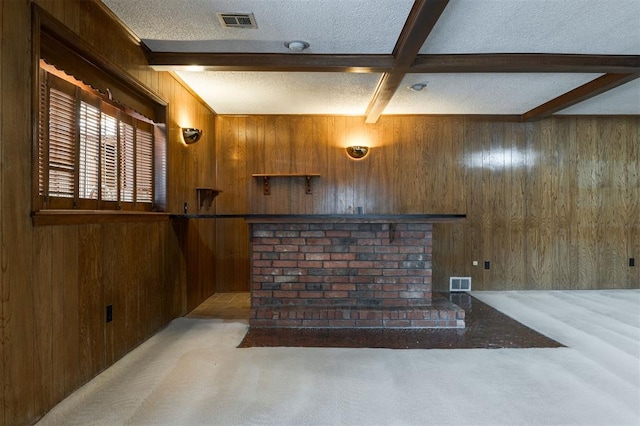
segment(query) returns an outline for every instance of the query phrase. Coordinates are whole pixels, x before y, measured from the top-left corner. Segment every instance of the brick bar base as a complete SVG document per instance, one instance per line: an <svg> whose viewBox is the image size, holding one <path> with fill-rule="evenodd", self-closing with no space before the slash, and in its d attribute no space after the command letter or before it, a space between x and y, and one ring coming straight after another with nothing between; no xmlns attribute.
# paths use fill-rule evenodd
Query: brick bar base
<svg viewBox="0 0 640 426"><path fill-rule="evenodd" d="M323 328L368 327L403 328L464 328L464 310L445 299L432 300L431 278L432 274L432 225L427 223L296 223L251 223L252 253L252 302L250 327L319 327Z"/></svg>

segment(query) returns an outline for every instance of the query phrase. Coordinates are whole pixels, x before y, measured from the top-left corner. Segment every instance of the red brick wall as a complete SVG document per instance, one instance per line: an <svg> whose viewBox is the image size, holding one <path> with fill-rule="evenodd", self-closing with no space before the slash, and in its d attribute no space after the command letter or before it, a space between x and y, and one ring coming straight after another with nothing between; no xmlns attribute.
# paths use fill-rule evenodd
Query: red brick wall
<svg viewBox="0 0 640 426"><path fill-rule="evenodd" d="M431 300L431 255L432 245L430 224L334 223L287 224L283 223L252 224L252 285L254 305L341 306L392 306L429 305Z"/></svg>
<svg viewBox="0 0 640 426"><path fill-rule="evenodd" d="M442 321L457 321L455 313L430 310L432 299L431 281L432 271L432 225L417 223L390 224L386 223L253 223L252 228L252 309L251 326L352 327L356 326L383 327L439 326Z"/></svg>

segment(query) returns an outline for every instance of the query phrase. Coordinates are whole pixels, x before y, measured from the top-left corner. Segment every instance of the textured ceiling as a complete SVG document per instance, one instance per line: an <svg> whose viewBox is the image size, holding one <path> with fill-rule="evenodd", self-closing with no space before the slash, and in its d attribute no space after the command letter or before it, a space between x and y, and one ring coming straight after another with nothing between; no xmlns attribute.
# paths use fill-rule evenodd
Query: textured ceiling
<svg viewBox="0 0 640 426"><path fill-rule="evenodd" d="M419 53L581 53L604 54L640 54L640 0L451 0Z"/></svg>
<svg viewBox="0 0 640 426"><path fill-rule="evenodd" d="M226 114L264 114L266 110L271 114L322 114L363 115L367 106L368 100L380 77L380 74L346 73L298 73L254 72L177 72L179 76L208 103L216 106L216 111Z"/></svg>
<svg viewBox="0 0 640 426"><path fill-rule="evenodd" d="M404 114L409 104L414 114L522 114L549 100L558 96L599 76L588 74L532 74L524 73L502 74L407 74L402 85L385 110L385 114ZM426 83L427 87L418 93L406 88L416 83Z"/></svg>
<svg viewBox="0 0 640 426"><path fill-rule="evenodd" d="M174 51L178 49L186 51L287 53L284 42L301 39L312 43L307 53L391 53L413 3L413 0L285 0L241 1L187 0L107 0L106 4L114 10L148 47L155 51ZM253 12L257 25L256 29L223 28L216 15L220 12ZM141 5L154 4L152 13Z"/></svg>
<svg viewBox="0 0 640 426"><path fill-rule="evenodd" d="M411 0L102 0L152 52L258 54L284 54L289 58L310 55L391 55L414 4ZM416 54L538 53L613 55L640 55L640 0L450 0L424 43L416 45ZM224 70L193 72L180 65L173 70L219 114L334 114L365 115L370 104L380 92L378 84L383 73L376 69L369 73L339 72L319 72L315 69L292 72ZM522 115L601 76L603 72L500 72L413 73L402 67L399 83L383 106L382 114L493 114ZM554 113L563 114L640 114L640 80L635 80ZM252 12L259 27L255 29L222 28L217 12ZM305 40L311 46L301 54L290 53L283 44L293 40ZM429 83L423 92L411 92L406 87L417 82Z"/></svg>

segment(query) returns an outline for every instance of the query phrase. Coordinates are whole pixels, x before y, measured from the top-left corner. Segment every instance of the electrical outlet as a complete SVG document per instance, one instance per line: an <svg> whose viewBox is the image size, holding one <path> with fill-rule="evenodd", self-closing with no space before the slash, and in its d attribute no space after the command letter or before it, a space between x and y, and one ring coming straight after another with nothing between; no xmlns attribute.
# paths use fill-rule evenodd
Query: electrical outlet
<svg viewBox="0 0 640 426"><path fill-rule="evenodd" d="M108 305L106 308L106 322L108 323L112 321L113 319L113 307L112 305Z"/></svg>
<svg viewBox="0 0 640 426"><path fill-rule="evenodd" d="M479 262L477 260L473 260L472 263L473 266L478 266Z"/></svg>
<svg viewBox="0 0 640 426"><path fill-rule="evenodd" d="M490 261L484 261L484 268L485 270L489 270L490 268Z"/></svg>
<svg viewBox="0 0 640 426"><path fill-rule="evenodd" d="M635 258L629 258L629 267L634 267L635 265Z"/></svg>

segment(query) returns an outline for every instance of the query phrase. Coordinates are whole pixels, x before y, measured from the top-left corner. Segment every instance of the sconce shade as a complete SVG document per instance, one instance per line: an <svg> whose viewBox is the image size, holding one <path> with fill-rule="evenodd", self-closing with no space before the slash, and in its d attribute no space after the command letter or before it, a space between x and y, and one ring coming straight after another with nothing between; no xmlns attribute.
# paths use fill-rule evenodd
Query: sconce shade
<svg viewBox="0 0 640 426"><path fill-rule="evenodd" d="M182 128L182 133L183 139L186 144L191 144L195 143L200 140L200 139L202 135L202 130L195 128Z"/></svg>
<svg viewBox="0 0 640 426"><path fill-rule="evenodd" d="M361 159L365 157L368 153L370 149L366 146L351 146L346 148L347 153L351 158L356 159Z"/></svg>

